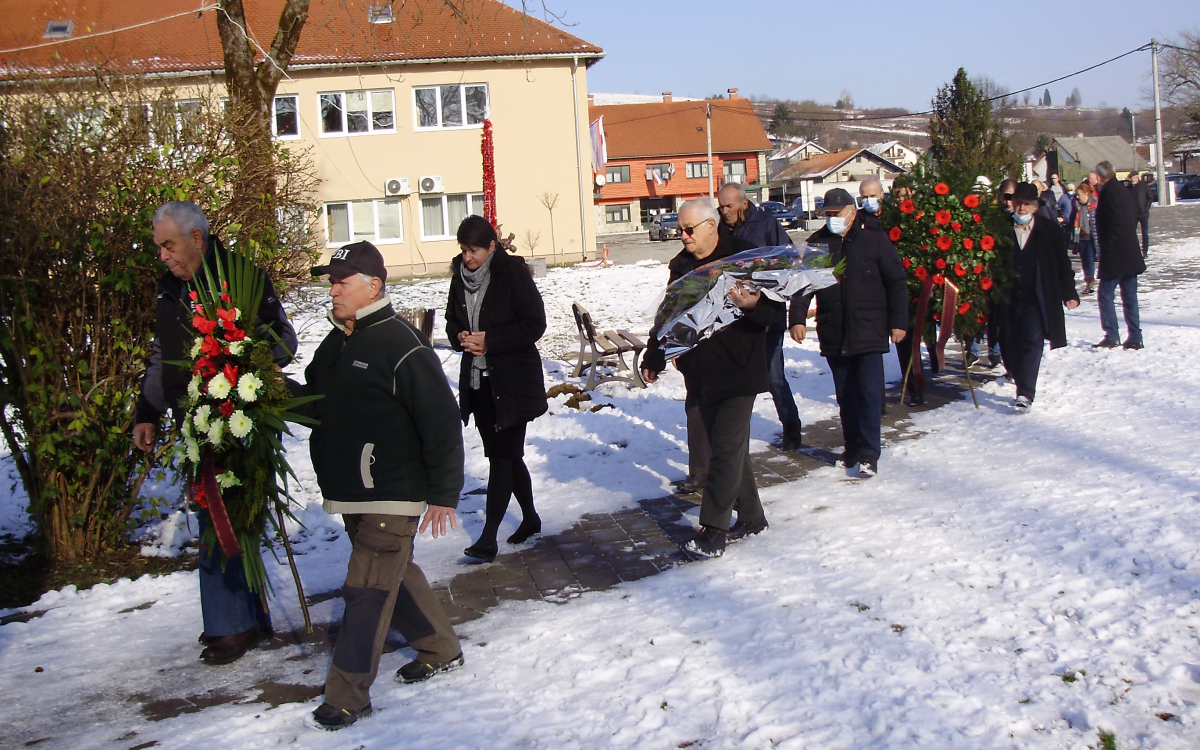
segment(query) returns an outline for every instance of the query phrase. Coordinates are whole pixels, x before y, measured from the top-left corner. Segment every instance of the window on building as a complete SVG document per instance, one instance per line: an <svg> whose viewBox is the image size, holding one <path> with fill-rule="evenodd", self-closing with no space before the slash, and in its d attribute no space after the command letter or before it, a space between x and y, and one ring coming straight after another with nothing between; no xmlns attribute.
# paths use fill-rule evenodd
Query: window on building
<svg viewBox="0 0 1200 750"><path fill-rule="evenodd" d="M300 137L300 130L298 110L298 95L281 95L274 97L272 119L273 135L280 139L294 139Z"/></svg>
<svg viewBox="0 0 1200 750"><path fill-rule="evenodd" d="M665 181L669 180L673 172L673 168L671 164L667 163L655 164L647 165L646 170L646 181Z"/></svg>
<svg viewBox="0 0 1200 750"><path fill-rule="evenodd" d="M368 22L374 24L390 24L394 21L392 6L390 5L372 5L368 7Z"/></svg>
<svg viewBox="0 0 1200 750"><path fill-rule="evenodd" d="M707 178L709 175L708 162L688 162L686 166L686 176L689 178Z"/></svg>
<svg viewBox="0 0 1200 750"><path fill-rule="evenodd" d="M605 209L606 223L628 223L630 220L630 204L622 204L620 205L607 205Z"/></svg>
<svg viewBox="0 0 1200 750"><path fill-rule="evenodd" d="M481 125L483 121L488 115L488 92L486 84L461 84L426 87L414 87L414 107L417 129L457 128Z"/></svg>
<svg viewBox="0 0 1200 750"><path fill-rule="evenodd" d="M48 21L44 35L44 38L70 38L73 27L73 21Z"/></svg>
<svg viewBox="0 0 1200 750"><path fill-rule="evenodd" d="M461 222L469 215L483 215L483 193L469 193L422 197L421 202L421 235L423 240L453 239Z"/></svg>
<svg viewBox="0 0 1200 750"><path fill-rule="evenodd" d="M628 165L608 165L606 168L606 184L622 183L626 183L630 182L630 169Z"/></svg>
<svg viewBox="0 0 1200 750"><path fill-rule="evenodd" d="M325 203L326 214L327 246L338 246L363 240L384 243L403 243L400 203L398 199L366 200Z"/></svg>
<svg viewBox="0 0 1200 750"><path fill-rule="evenodd" d="M394 92L390 89L377 90L359 90L319 94L319 104L322 135L353 135L384 132L395 132L394 107Z"/></svg>
<svg viewBox="0 0 1200 750"><path fill-rule="evenodd" d="M730 175L744 176L747 174L746 167L746 160L728 160L724 162L724 175Z"/></svg>

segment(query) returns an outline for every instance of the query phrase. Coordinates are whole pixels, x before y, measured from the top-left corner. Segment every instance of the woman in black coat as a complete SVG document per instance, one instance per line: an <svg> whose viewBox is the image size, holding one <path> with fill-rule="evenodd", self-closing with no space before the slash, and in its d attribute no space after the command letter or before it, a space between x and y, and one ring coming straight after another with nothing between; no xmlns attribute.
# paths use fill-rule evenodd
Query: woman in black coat
<svg viewBox="0 0 1200 750"><path fill-rule="evenodd" d="M448 339L455 350L462 352L459 383L460 408L464 426L473 414L490 464L484 528L478 540L463 552L470 557L490 562L498 552L497 534L513 494L522 510L522 522L507 543L519 544L541 531L541 522L534 507L531 477L523 460L526 424L548 410L541 360L536 344L547 327L543 302L523 259L506 253L489 222L478 216L468 216L456 231L462 254L454 259L446 315Z"/></svg>

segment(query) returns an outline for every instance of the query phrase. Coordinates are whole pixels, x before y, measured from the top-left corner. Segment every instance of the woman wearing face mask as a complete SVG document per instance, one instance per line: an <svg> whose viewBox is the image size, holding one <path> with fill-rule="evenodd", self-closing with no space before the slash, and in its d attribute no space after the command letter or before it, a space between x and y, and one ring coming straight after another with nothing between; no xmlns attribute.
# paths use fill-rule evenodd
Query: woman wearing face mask
<svg viewBox="0 0 1200 750"><path fill-rule="evenodd" d="M1097 258L1097 246L1095 233L1096 211L1097 204L1090 185L1085 182L1078 187L1075 194L1076 206L1074 226L1078 234L1077 247L1085 277L1085 287L1084 294L1094 293L1095 279L1095 265Z"/></svg>
<svg viewBox="0 0 1200 750"><path fill-rule="evenodd" d="M497 535L513 494L522 510L522 523L506 541L516 545L541 532L541 521L534 507L531 477L523 460L526 424L548 410L541 361L536 343L547 328L543 301L522 258L509 255L499 243L494 228L481 216L468 216L456 232L462 254L454 259L446 314L448 339L455 350L462 352L459 383L461 417L465 426L473 414L489 464L485 525L478 540L463 552L469 557L490 562L498 552Z"/></svg>

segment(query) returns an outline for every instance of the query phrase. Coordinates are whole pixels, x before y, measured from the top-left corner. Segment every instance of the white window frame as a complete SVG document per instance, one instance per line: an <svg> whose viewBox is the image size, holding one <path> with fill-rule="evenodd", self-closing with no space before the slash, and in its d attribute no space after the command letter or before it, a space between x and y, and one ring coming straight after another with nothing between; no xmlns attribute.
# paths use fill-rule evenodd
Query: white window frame
<svg viewBox="0 0 1200 750"><path fill-rule="evenodd" d="M737 159L735 160L728 160L723 162L723 174L727 176L737 175L746 176L748 175L748 167L747 160L743 159ZM736 172L732 170L735 165L740 165L741 169L741 172Z"/></svg>
<svg viewBox="0 0 1200 750"><path fill-rule="evenodd" d="M626 184L631 182L631 170L629 165L612 165L606 167L606 184ZM608 175L615 171L621 177L625 179L610 180Z"/></svg>
<svg viewBox="0 0 1200 750"><path fill-rule="evenodd" d="M380 244L404 244L404 225L402 205L400 198L378 198L380 199L329 201L322 205L323 230L326 237L325 248L336 248L352 242L361 241L355 239L354 230L354 212L369 203L371 206L374 234L368 241ZM399 237L381 237L380 232L378 204L396 202L399 219ZM331 236L329 221L329 209L330 205L346 205L349 231L349 239L342 241L334 241Z"/></svg>
<svg viewBox="0 0 1200 750"><path fill-rule="evenodd" d="M686 162L685 173L688 179L706 179L709 175L709 165L706 160L701 162Z"/></svg>
<svg viewBox="0 0 1200 750"><path fill-rule="evenodd" d="M464 82L422 86L413 86L411 90L411 100L413 111L413 125L415 131L461 130L482 128L482 123L466 124L466 89L470 87L483 87L485 95L484 119L488 119L490 115L490 85L485 82ZM464 124L458 125L443 125L441 89L446 86L457 86L460 90L460 105ZM416 99L418 90L433 90L437 92L435 99L437 107L437 124L432 126L420 126L420 112Z"/></svg>
<svg viewBox="0 0 1200 750"><path fill-rule="evenodd" d="M456 233L457 227L449 227L448 197L454 197L465 195L467 200L467 215L474 215L475 201L479 201L480 216L482 215L484 198L483 192L475 192L420 196L421 201L428 199L437 198L441 199L443 227L445 234L428 234L424 222L424 212L421 202L416 205L422 241L436 241L456 239Z"/></svg>
<svg viewBox="0 0 1200 750"><path fill-rule="evenodd" d="M316 97L319 138L358 137L385 134L395 134L397 118L395 89L387 88L377 88L373 89L360 89L336 91L319 91ZM348 93L366 92L368 130L364 132L352 133L348 132L348 120L346 103ZM325 123L321 108L321 96L337 95L341 97L341 110L342 132L324 132ZM391 128L375 128L372 93L390 92L392 96L392 117L393 123Z"/></svg>
<svg viewBox="0 0 1200 750"><path fill-rule="evenodd" d="M299 106L299 94L285 94L278 94L272 99L271 108L271 128L274 139L282 141L300 140L302 137L302 129ZM297 131L295 135L280 135L277 131L277 121L276 102L282 98L291 98L295 101L296 127ZM345 120L343 108L343 123Z"/></svg>
<svg viewBox="0 0 1200 750"><path fill-rule="evenodd" d="M609 204L605 206L605 224L629 223L631 219L631 204ZM621 218L615 220L610 218L609 212L615 209L619 210Z"/></svg>

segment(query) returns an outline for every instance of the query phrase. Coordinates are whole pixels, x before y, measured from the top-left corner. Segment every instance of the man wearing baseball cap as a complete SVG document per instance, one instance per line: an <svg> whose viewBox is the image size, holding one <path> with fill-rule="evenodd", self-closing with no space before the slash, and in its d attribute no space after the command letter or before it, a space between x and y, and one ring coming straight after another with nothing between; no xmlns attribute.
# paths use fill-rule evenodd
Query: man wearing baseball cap
<svg viewBox="0 0 1200 750"><path fill-rule="evenodd" d="M324 701L311 715L316 728L338 730L371 713L369 689L375 678L389 625L399 628L418 657L398 670L397 681L416 682L463 665L461 646L445 612L413 558L413 537L431 526L435 538L456 527L455 509L463 482L464 453L457 403L429 341L393 310L385 288L386 268L381 254L370 242L358 242L335 250L328 264L311 269L314 276L329 275L333 329L319 346L305 371L306 385L294 387L297 395L320 394L308 413L321 423L311 431L310 452L327 513L342 513L352 548L343 594L345 610L326 681Z"/></svg>

